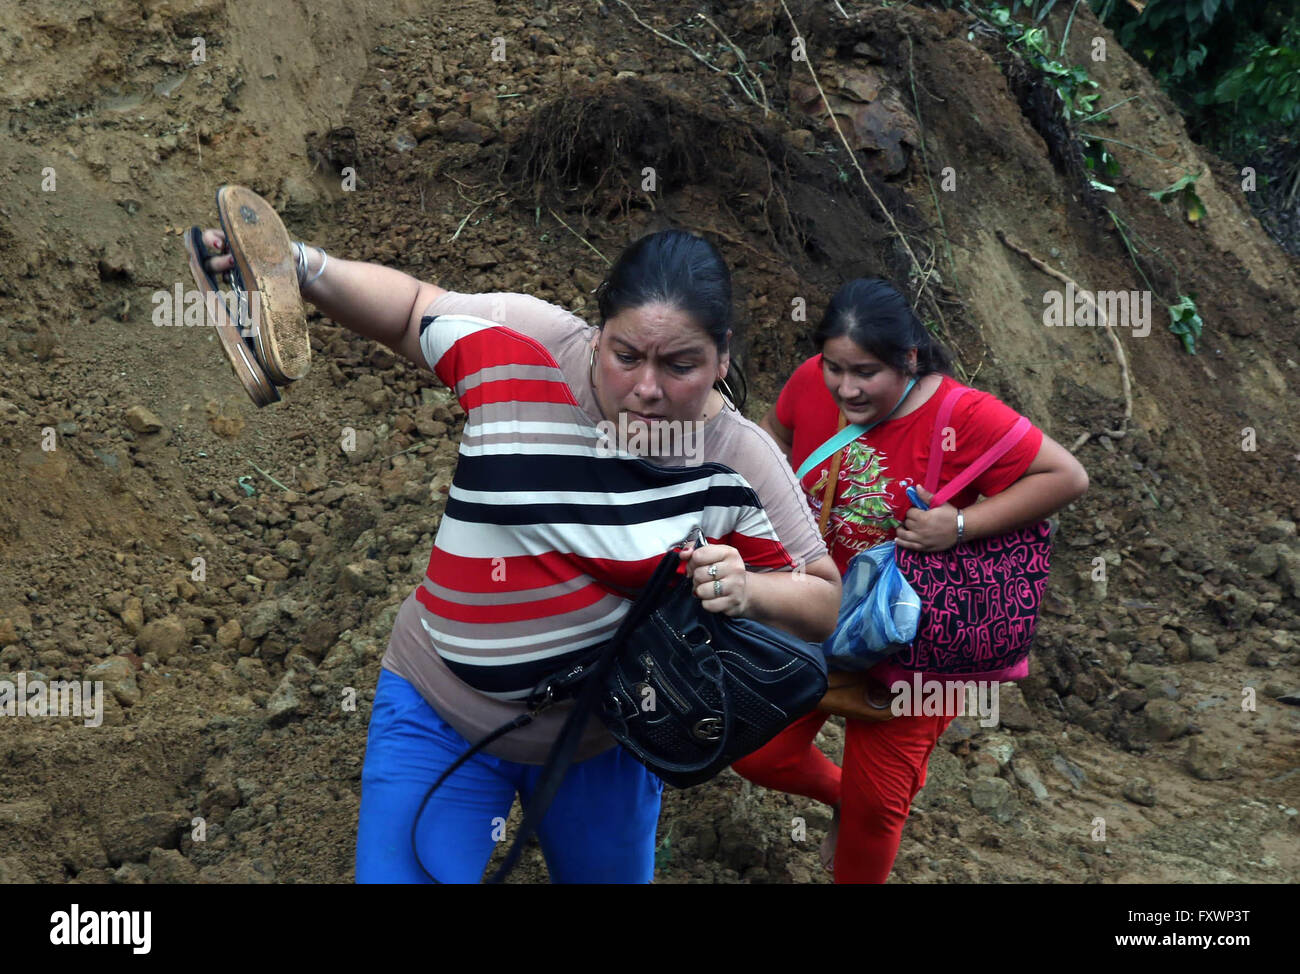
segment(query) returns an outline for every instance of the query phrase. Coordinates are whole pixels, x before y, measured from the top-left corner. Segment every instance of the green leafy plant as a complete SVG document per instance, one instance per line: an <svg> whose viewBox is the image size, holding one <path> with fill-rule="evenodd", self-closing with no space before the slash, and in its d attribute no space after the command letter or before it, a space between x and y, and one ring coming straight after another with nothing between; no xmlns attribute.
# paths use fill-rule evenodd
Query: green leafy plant
<svg viewBox="0 0 1300 974"><path fill-rule="evenodd" d="M1180 197L1185 207L1187 220L1195 225L1205 214L1205 207L1195 190L1195 182L1200 176L1188 173L1184 175L1168 187L1148 194L1159 202L1163 202L1172 197Z"/></svg>
<svg viewBox="0 0 1300 974"><path fill-rule="evenodd" d="M1196 354L1196 342L1202 334L1203 322L1196 305L1195 293L1180 294L1178 303L1167 307L1171 318L1170 331L1179 336L1186 350L1191 354Z"/></svg>
<svg viewBox="0 0 1300 974"><path fill-rule="evenodd" d="M1170 270L1178 296L1178 303L1165 305L1171 317L1170 331L1180 338L1186 351L1191 354L1196 354L1196 342L1202 334L1203 322L1196 304L1195 292L1182 293L1178 269L1166 259L1158 248L1142 240L1129 224L1108 208L1107 213L1119 234L1140 277L1157 300L1164 301L1142 267L1134 240L1141 242L1148 252L1148 258L1161 261Z"/></svg>
<svg viewBox="0 0 1300 974"><path fill-rule="evenodd" d="M1300 4L1266 0L1148 0L1137 9L1126 0L1092 0L1098 18L1114 31L1122 47L1144 61L1187 118L1190 135L1223 152L1241 154L1261 150L1271 138L1292 128L1300 117Z"/></svg>
<svg viewBox="0 0 1300 974"><path fill-rule="evenodd" d="M966 3L965 9L1001 31L1008 41L1008 49L1017 53L1032 67L1040 71L1044 81L1056 94L1060 101L1063 120L1077 131L1083 144L1084 163L1090 174L1089 183L1095 189L1113 193L1116 189L1107 183L1119 174L1120 166L1101 138L1078 130L1078 125L1087 122L1103 122L1108 120L1107 109L1096 111L1096 104L1100 96L1099 85L1080 65L1067 66L1058 59L1064 48L1064 37L1055 54L1046 27L1027 27L1015 19L1014 15L1023 5L1017 2L1012 8L996 4L989 5L986 10L978 11ZM1053 4L1032 5L1036 21L1040 21L1050 10Z"/></svg>

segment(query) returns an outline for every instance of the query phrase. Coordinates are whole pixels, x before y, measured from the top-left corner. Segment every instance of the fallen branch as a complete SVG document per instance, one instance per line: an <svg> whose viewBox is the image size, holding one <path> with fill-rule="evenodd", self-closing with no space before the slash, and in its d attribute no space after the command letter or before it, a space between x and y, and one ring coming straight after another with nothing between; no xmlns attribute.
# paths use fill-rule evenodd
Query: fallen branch
<svg viewBox="0 0 1300 974"><path fill-rule="evenodd" d="M1102 434L1114 438L1122 438L1127 435L1127 428L1132 418L1132 397L1130 376L1126 355L1103 310L1097 305L1090 292L1080 287L1077 282L1048 265L1025 248L1011 241L1000 228L996 234L1004 245L1023 256L1045 273L1066 284L1074 286L1076 294L1083 295L1093 308L1112 344L1120 367L1125 404L1124 415L1118 430L1103 430ZM1086 432L1070 448L1073 453L1086 442L1092 434Z"/></svg>

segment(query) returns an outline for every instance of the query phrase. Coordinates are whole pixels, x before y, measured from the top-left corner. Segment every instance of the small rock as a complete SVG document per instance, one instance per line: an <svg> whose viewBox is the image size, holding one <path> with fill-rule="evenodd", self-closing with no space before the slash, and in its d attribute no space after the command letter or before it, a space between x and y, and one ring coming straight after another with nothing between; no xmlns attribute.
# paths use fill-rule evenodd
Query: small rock
<svg viewBox="0 0 1300 974"><path fill-rule="evenodd" d="M1189 721L1182 708L1171 700L1152 700L1147 705L1144 711L1147 729L1153 740L1163 742L1174 740L1187 732Z"/></svg>
<svg viewBox="0 0 1300 974"><path fill-rule="evenodd" d="M982 751L993 757L1000 769L1010 763L1015 752L1015 748L1011 739L1003 735L991 735L982 740L980 746Z"/></svg>
<svg viewBox="0 0 1300 974"><path fill-rule="evenodd" d="M1036 728L1037 722L1029 708L1019 687L1013 684L1003 683L998 686L999 721L1002 726L1016 730L1031 730Z"/></svg>
<svg viewBox="0 0 1300 974"><path fill-rule="evenodd" d="M142 885L148 883L148 874L147 867L131 862L123 864L111 874L111 883L117 885Z"/></svg>
<svg viewBox="0 0 1300 974"><path fill-rule="evenodd" d="M1238 766L1235 756L1223 746L1206 742L1202 736L1191 738L1185 757L1185 767L1195 778L1208 781L1229 779L1235 776Z"/></svg>
<svg viewBox="0 0 1300 974"><path fill-rule="evenodd" d="M1218 649L1214 638L1201 634L1192 634L1189 641L1189 653L1191 661L1214 662L1218 657Z"/></svg>
<svg viewBox="0 0 1300 974"><path fill-rule="evenodd" d="M1276 579L1286 593L1293 598L1300 598L1300 552L1284 546L1278 546L1277 550L1278 558L1278 567L1276 575Z"/></svg>
<svg viewBox="0 0 1300 974"><path fill-rule="evenodd" d="M1267 577L1273 575L1277 570L1279 563L1278 544L1261 544L1252 549L1243 562L1243 566L1250 574L1260 577Z"/></svg>
<svg viewBox="0 0 1300 974"><path fill-rule="evenodd" d="M1166 676L1160 668L1151 664L1141 663L1132 663L1125 672L1125 677L1131 682L1140 687L1148 688L1162 680Z"/></svg>
<svg viewBox="0 0 1300 974"><path fill-rule="evenodd" d="M10 617L0 618L0 646L6 646L17 642L18 638L18 634L15 624Z"/></svg>
<svg viewBox="0 0 1300 974"><path fill-rule="evenodd" d="M1052 766L1059 773L1077 790L1087 779L1086 774L1080 768L1058 753L1052 758Z"/></svg>
<svg viewBox="0 0 1300 974"><path fill-rule="evenodd" d="M423 436L432 438L445 436L447 432L447 427L445 423L434 419L429 416L423 415L417 415L415 419L415 426L418 432Z"/></svg>
<svg viewBox="0 0 1300 974"><path fill-rule="evenodd" d="M1011 763L1013 773L1017 781L1024 787L1028 789L1037 801L1042 802L1048 800L1049 794L1042 782L1035 764L1026 757L1015 757Z"/></svg>
<svg viewBox="0 0 1300 974"><path fill-rule="evenodd" d="M287 539L277 544L275 550L276 557L282 561L291 562L295 562L300 560L302 556L300 543L291 539Z"/></svg>
<svg viewBox="0 0 1300 974"><path fill-rule="evenodd" d="M1115 695L1115 704L1132 714L1146 706L1148 698L1146 693L1127 687Z"/></svg>
<svg viewBox="0 0 1300 974"><path fill-rule="evenodd" d="M138 405L129 408L125 414L126 421L131 430L137 433L146 434L151 434L159 432L163 426L162 422L154 413L144 406Z"/></svg>
<svg viewBox="0 0 1300 974"><path fill-rule="evenodd" d="M198 877L198 869L176 849L154 848L150 853L148 863L150 884L194 884Z"/></svg>
<svg viewBox="0 0 1300 974"><path fill-rule="evenodd" d="M421 111L409 121L409 127L412 134L418 141L424 141L437 131L436 123L430 114L426 111Z"/></svg>
<svg viewBox="0 0 1300 974"><path fill-rule="evenodd" d="M183 818L170 812L160 810L132 815L117 815L105 816L101 821L101 838L104 850L111 861L126 862L143 859L156 847L166 847L174 844L180 829L188 826L188 816Z"/></svg>
<svg viewBox="0 0 1300 974"><path fill-rule="evenodd" d="M1266 542L1291 540L1297 538L1297 525L1293 520L1279 519L1264 525L1260 532L1260 539Z"/></svg>
<svg viewBox="0 0 1300 974"><path fill-rule="evenodd" d="M972 778L985 777L997 777L1000 770L997 760L991 755L982 751L970 755L970 763L967 769L967 775Z"/></svg>
<svg viewBox="0 0 1300 974"><path fill-rule="evenodd" d="M132 706L139 701L141 694L135 680L135 669L130 660L122 656L114 656L100 663L90 666L84 671L83 679L93 682L101 680L123 709Z"/></svg>
<svg viewBox="0 0 1300 974"><path fill-rule="evenodd" d="M344 588L350 591L366 594L379 594L387 590L387 582L383 567L380 563L372 559L346 565L340 575Z"/></svg>
<svg viewBox="0 0 1300 974"><path fill-rule="evenodd" d="M1128 800L1145 807L1152 807L1156 805L1157 800L1154 788L1148 780L1142 777L1134 777L1128 779L1123 786L1122 793Z"/></svg>
<svg viewBox="0 0 1300 974"><path fill-rule="evenodd" d="M491 130L454 112L448 112L437 121L436 126L440 136L447 142L481 144L489 140L493 134Z"/></svg>
<svg viewBox="0 0 1300 974"><path fill-rule="evenodd" d="M181 619L173 615L154 621L143 627L137 638L137 651L142 655L152 652L156 654L161 661L165 661L188 646L189 642L185 626Z"/></svg>
<svg viewBox="0 0 1300 974"><path fill-rule="evenodd" d="M498 126L500 121L500 112L499 101L493 93L484 91L477 94L471 99L469 107L470 119L482 125L494 128Z"/></svg>
<svg viewBox="0 0 1300 974"><path fill-rule="evenodd" d="M253 569L257 576L265 580L280 581L289 578L289 570L285 565L268 555L257 560L254 564Z"/></svg>
<svg viewBox="0 0 1300 974"><path fill-rule="evenodd" d="M272 726L279 726L288 722L298 715L301 704L296 687L297 674L292 670L288 670L271 695L266 704L268 719Z"/></svg>
<svg viewBox="0 0 1300 974"><path fill-rule="evenodd" d="M350 444L353 449L343 449L344 454L349 463L358 464L368 459L374 451L376 440L375 434L369 430L357 430L354 442Z"/></svg>
<svg viewBox="0 0 1300 974"><path fill-rule="evenodd" d="M243 626L243 635L249 639L255 640L260 639L267 635L279 619L280 611L278 604L274 601L263 601L254 606Z"/></svg>
<svg viewBox="0 0 1300 974"><path fill-rule="evenodd" d="M129 597L126 602L120 616L126 630L133 635L137 635L143 627L143 610L141 600L136 597Z"/></svg>
<svg viewBox="0 0 1300 974"><path fill-rule="evenodd" d="M784 133L785 140L790 147L796 151L807 152L813 150L816 145L816 139L813 133L807 129L795 129Z"/></svg>
<svg viewBox="0 0 1300 974"><path fill-rule="evenodd" d="M242 627L238 619L230 619L218 628L216 635L217 644L224 649L231 649L238 645L239 641L243 635Z"/></svg>
<svg viewBox="0 0 1300 974"><path fill-rule="evenodd" d="M1014 816L1018 806L1013 787L1001 777L979 777L970 784L970 802L976 809L985 813L1001 824L1009 822Z"/></svg>

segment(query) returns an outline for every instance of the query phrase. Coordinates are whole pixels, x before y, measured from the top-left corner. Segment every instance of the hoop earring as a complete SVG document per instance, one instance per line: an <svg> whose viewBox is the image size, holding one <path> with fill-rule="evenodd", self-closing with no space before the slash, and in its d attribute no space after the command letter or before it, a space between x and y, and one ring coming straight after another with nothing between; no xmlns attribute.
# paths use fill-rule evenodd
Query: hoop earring
<svg viewBox="0 0 1300 974"><path fill-rule="evenodd" d="M728 407L734 412L740 412L735 404L735 396L724 378L720 378L716 381L721 387L719 391L724 400L724 408Z"/></svg>
<svg viewBox="0 0 1300 974"><path fill-rule="evenodd" d="M595 387L594 376L594 365L596 350L597 350L595 346L593 346L590 353L589 360L589 381L593 391Z"/></svg>

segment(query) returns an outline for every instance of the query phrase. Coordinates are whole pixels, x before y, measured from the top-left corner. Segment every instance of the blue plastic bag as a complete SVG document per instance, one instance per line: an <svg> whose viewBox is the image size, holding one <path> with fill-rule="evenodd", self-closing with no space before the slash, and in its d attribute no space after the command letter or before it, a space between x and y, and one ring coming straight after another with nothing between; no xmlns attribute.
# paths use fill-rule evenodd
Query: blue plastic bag
<svg viewBox="0 0 1300 974"><path fill-rule="evenodd" d="M895 543L890 541L866 549L853 558L843 579L842 602L836 629L823 644L823 650L830 668L842 670L859 670L868 668L900 651L915 639L921 608L920 600L899 570L894 557Z"/></svg>

